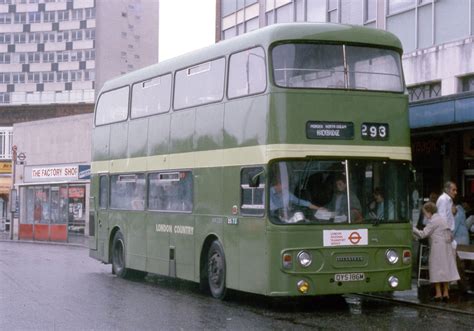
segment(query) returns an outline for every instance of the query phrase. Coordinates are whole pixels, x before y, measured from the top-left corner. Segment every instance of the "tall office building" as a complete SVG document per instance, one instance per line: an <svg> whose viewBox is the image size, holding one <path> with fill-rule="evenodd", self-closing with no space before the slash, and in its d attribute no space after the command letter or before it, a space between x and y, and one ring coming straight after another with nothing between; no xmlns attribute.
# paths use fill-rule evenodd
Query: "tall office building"
<svg viewBox="0 0 474 331"><path fill-rule="evenodd" d="M82 102L92 102L94 97L95 63L95 11L94 0L55 1L49 0L0 0L0 105L23 104L40 104Z"/></svg>
<svg viewBox="0 0 474 331"><path fill-rule="evenodd" d="M358 25L390 31L399 37L404 47L403 64L410 105L410 121L412 137L413 161L418 173L419 188L425 197L432 191L440 191L443 181L450 179L458 182L461 193L474 198L474 0L267 0L218 0L216 18L216 32L217 40L227 39L271 24L293 22L329 22Z"/></svg>
<svg viewBox="0 0 474 331"><path fill-rule="evenodd" d="M110 78L124 74L158 62L159 0L96 0L96 20L97 24L96 31L97 40L96 55L96 92L98 93L104 82Z"/></svg>

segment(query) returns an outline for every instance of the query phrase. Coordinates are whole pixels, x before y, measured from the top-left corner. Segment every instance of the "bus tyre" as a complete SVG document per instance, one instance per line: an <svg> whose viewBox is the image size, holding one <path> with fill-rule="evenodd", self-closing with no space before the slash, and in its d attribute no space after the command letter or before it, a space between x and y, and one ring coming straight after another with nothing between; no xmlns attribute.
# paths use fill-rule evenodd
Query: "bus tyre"
<svg viewBox="0 0 474 331"><path fill-rule="evenodd" d="M132 271L126 268L125 259L125 243L123 235L119 230L115 235L113 240L112 247L112 272L119 277L125 279L130 278Z"/></svg>
<svg viewBox="0 0 474 331"><path fill-rule="evenodd" d="M207 273L208 277L209 289L212 296L217 299L224 299L226 292L226 265L224 251L221 243L216 240L211 245L209 249L208 256L208 271Z"/></svg>

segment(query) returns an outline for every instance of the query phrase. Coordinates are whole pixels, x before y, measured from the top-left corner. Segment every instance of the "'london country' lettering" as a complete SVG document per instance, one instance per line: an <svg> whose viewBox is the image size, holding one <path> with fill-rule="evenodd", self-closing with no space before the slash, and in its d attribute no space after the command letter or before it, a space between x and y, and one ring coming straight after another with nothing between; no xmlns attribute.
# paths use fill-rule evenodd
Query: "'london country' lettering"
<svg viewBox="0 0 474 331"><path fill-rule="evenodd" d="M193 235L194 227L190 226L178 225L174 225L174 226L166 224L156 224L155 227L155 231L158 232L171 233L187 235Z"/></svg>

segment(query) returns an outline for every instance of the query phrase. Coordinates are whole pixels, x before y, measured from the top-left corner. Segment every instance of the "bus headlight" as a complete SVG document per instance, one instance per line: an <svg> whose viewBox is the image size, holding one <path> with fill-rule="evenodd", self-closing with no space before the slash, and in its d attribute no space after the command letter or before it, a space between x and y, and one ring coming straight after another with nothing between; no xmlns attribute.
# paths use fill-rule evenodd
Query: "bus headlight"
<svg viewBox="0 0 474 331"><path fill-rule="evenodd" d="M306 251L300 251L297 256L298 261L301 266L305 268L311 265L312 261L312 257L310 253Z"/></svg>
<svg viewBox="0 0 474 331"><path fill-rule="evenodd" d="M390 276L388 279L389 286L392 288L394 288L398 287L399 283L399 279L395 276Z"/></svg>
<svg viewBox="0 0 474 331"><path fill-rule="evenodd" d="M387 262L390 264L395 264L398 262L399 258L398 254L395 250L391 249L388 249L385 254Z"/></svg>

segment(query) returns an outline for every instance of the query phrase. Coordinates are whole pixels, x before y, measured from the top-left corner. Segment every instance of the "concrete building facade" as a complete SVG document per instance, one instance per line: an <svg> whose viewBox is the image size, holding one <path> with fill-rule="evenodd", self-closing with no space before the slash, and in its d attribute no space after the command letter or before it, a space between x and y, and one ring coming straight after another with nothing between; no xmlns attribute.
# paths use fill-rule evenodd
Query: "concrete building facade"
<svg viewBox="0 0 474 331"><path fill-rule="evenodd" d="M18 155L23 155L16 164L14 184L18 191L17 209L14 214L13 231L13 238L23 240L36 240L84 243L88 234L89 192L91 149L91 137L93 118L93 113L14 124L13 129L13 142L16 146Z"/></svg>
<svg viewBox="0 0 474 331"><path fill-rule="evenodd" d="M216 35L218 41L251 31L270 24L290 22L329 22L358 25L390 31L399 37L404 47L403 65L410 106L410 119L413 153L413 162L418 172L418 188L425 198L432 191L439 192L444 181L451 180L458 182L462 194L474 200L474 0L363 0L359 1L341 0L218 0L216 18Z"/></svg>

